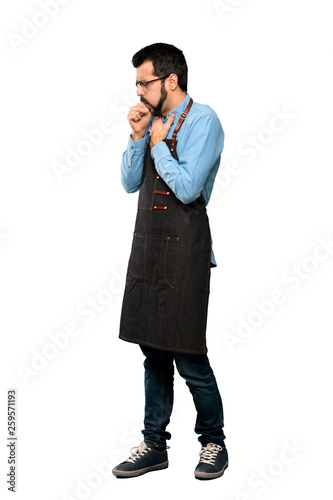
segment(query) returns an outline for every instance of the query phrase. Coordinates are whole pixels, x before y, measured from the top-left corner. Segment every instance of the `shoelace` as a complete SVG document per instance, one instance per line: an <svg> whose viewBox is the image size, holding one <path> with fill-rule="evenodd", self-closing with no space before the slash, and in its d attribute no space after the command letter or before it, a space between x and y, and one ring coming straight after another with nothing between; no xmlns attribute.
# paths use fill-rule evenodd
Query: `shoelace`
<svg viewBox="0 0 333 500"><path fill-rule="evenodd" d="M133 454L127 460L127 462L131 462L134 463L138 458L142 456L150 450L151 452L151 448L147 447L146 443L145 442L141 442L138 447L134 447L130 449L130 453Z"/></svg>
<svg viewBox="0 0 333 500"><path fill-rule="evenodd" d="M200 462L206 463L212 465L214 465L215 460L218 452L223 450L222 446L218 445L214 443L209 443L204 447L203 447L199 453L200 457Z"/></svg>

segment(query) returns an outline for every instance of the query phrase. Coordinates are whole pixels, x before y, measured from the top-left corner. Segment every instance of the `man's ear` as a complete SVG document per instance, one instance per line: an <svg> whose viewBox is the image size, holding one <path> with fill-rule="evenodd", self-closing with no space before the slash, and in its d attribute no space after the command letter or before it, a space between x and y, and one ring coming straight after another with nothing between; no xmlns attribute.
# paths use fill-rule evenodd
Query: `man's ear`
<svg viewBox="0 0 333 500"><path fill-rule="evenodd" d="M173 73L169 75L169 82L170 90L173 91L177 89L178 85L178 76L174 73Z"/></svg>

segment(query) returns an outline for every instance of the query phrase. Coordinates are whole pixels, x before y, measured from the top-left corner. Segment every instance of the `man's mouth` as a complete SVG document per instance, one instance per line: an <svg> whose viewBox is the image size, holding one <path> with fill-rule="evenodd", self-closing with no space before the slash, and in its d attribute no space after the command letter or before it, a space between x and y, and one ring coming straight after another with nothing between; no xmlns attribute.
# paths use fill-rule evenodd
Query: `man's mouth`
<svg viewBox="0 0 333 500"><path fill-rule="evenodd" d="M153 108L154 107L150 104L144 101L141 101L149 110L151 112Z"/></svg>

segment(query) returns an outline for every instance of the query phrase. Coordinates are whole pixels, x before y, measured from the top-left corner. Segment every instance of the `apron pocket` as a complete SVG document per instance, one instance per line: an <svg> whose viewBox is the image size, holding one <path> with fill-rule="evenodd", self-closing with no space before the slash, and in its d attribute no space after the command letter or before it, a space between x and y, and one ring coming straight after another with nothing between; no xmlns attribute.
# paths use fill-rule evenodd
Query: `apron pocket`
<svg viewBox="0 0 333 500"><path fill-rule="evenodd" d="M135 231L134 236L126 281L138 284L149 286L175 289L178 256L179 248L179 237L139 233Z"/></svg>

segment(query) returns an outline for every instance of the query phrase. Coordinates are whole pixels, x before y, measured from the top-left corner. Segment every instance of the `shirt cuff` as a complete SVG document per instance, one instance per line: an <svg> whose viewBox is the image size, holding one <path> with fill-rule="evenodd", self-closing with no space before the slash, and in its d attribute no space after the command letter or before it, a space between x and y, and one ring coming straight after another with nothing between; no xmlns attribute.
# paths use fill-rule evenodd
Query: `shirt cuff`
<svg viewBox="0 0 333 500"><path fill-rule="evenodd" d="M166 143L163 141L158 143L152 148L151 149L151 153L152 159L155 161L155 165L161 158L171 155L170 150Z"/></svg>
<svg viewBox="0 0 333 500"><path fill-rule="evenodd" d="M131 155L132 156L139 156L144 154L145 147L146 143L146 137L144 137L134 142L130 135L127 148Z"/></svg>

